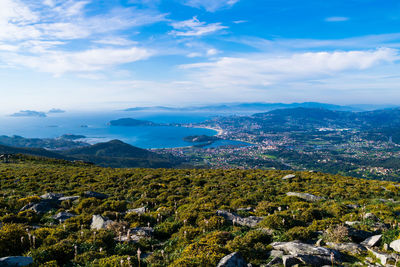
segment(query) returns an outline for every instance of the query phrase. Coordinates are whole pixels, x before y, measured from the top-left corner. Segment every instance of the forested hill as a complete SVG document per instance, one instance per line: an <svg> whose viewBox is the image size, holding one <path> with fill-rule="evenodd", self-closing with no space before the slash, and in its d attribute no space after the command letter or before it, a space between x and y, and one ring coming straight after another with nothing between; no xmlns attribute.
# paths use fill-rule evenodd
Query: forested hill
<svg viewBox="0 0 400 267"><path fill-rule="evenodd" d="M140 249L140 266L216 266L219 262L238 260L245 267L249 262L255 266L265 265L272 261L280 266L294 263L309 266L338 265L342 266L394 264L397 256L400 231L398 226L399 214L400 188L398 183L365 180L313 172L242 170L115 169L84 165L74 165L64 162L22 157L10 163L0 163L0 222L0 257L13 256L23 256L40 266L139 266L137 254Z"/></svg>

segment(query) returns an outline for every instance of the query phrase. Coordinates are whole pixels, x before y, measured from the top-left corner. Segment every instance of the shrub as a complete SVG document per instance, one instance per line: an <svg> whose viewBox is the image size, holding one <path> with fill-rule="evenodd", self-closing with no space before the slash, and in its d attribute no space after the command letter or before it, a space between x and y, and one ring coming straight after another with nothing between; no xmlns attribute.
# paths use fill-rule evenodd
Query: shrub
<svg viewBox="0 0 400 267"><path fill-rule="evenodd" d="M12 255L18 255L22 254L29 249L30 244L29 243L28 235L22 225L14 224L5 224L0 230L0 256L2 257Z"/></svg>
<svg viewBox="0 0 400 267"><path fill-rule="evenodd" d="M338 225L330 227L324 232L323 237L323 239L327 242L341 243L346 242L350 242L351 240L349 236L348 228L345 226L341 225Z"/></svg>

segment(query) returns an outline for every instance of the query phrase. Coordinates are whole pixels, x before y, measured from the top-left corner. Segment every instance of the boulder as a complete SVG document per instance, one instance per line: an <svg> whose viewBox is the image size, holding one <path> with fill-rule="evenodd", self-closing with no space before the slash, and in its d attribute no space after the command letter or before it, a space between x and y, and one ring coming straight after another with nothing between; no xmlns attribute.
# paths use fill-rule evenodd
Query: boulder
<svg viewBox="0 0 400 267"><path fill-rule="evenodd" d="M146 207L139 207L141 208L131 209L127 210L127 213L131 213L144 214L146 211Z"/></svg>
<svg viewBox="0 0 400 267"><path fill-rule="evenodd" d="M109 196L105 194L92 191L86 191L84 194L84 196L89 198L91 197L96 198L102 200L107 199Z"/></svg>
<svg viewBox="0 0 400 267"><path fill-rule="evenodd" d="M39 197L43 198L41 199L56 200L60 200L58 199L62 197L65 195L58 193L47 193Z"/></svg>
<svg viewBox="0 0 400 267"><path fill-rule="evenodd" d="M232 222L233 224L237 224L242 226L255 227L264 219L261 217L252 216L246 217L242 217L235 213L233 213L223 210L219 210L216 212L218 216L222 216L223 217L228 221Z"/></svg>
<svg viewBox="0 0 400 267"><path fill-rule="evenodd" d="M24 206L21 210L21 211L28 210L32 210L39 214L43 214L49 212L49 211L58 207L58 205L57 201L49 199L43 199L38 203L30 203Z"/></svg>
<svg viewBox="0 0 400 267"><path fill-rule="evenodd" d="M80 196L68 196L66 197L61 197L57 200L62 201L66 201L71 200L69 201L74 201L80 198L78 197Z"/></svg>
<svg viewBox="0 0 400 267"><path fill-rule="evenodd" d="M6 257L0 258L0 266L5 266L3 267L12 266L27 266L31 264L33 264L33 259L32 257L14 256L8 256L10 257Z"/></svg>
<svg viewBox="0 0 400 267"><path fill-rule="evenodd" d="M53 219L63 222L70 218L77 216L77 215L71 213L65 212L59 212L59 213L53 216Z"/></svg>
<svg viewBox="0 0 400 267"><path fill-rule="evenodd" d="M332 249L323 247L319 247L304 243L303 243L296 241L293 241L289 242L275 242L270 245L276 250L280 250L286 253L286 254L295 255L313 255L329 259L330 262L331 252L334 255L336 260L341 260L342 256L342 255L339 251Z"/></svg>
<svg viewBox="0 0 400 267"><path fill-rule="evenodd" d="M327 245L332 248L336 250L348 252L354 254L359 254L366 250L365 247L355 243L334 243L328 242Z"/></svg>
<svg viewBox="0 0 400 267"><path fill-rule="evenodd" d="M380 260L381 264L384 264L382 265L387 266L388 261L395 261L395 259L392 255L384 253L379 252L369 248L368 249L376 258Z"/></svg>
<svg viewBox="0 0 400 267"><path fill-rule="evenodd" d="M288 196L294 196L303 199L307 201L315 202L317 201L324 200L325 198L317 196L307 193L305 193L289 192L285 194Z"/></svg>
<svg viewBox="0 0 400 267"><path fill-rule="evenodd" d="M238 252L234 252L222 258L218 264L217 267L247 267L247 264L240 254Z"/></svg>
<svg viewBox="0 0 400 267"><path fill-rule="evenodd" d="M372 236L366 239L362 242L361 241L361 245L368 247L373 247L379 245L380 242L382 238L382 235L376 235Z"/></svg>
<svg viewBox="0 0 400 267"><path fill-rule="evenodd" d="M111 224L114 221L107 219L109 218L104 217L100 215L93 215L92 218L91 229L95 229L98 230L107 228L107 226Z"/></svg>
<svg viewBox="0 0 400 267"><path fill-rule="evenodd" d="M289 174L285 176L281 179L285 180L289 180L292 179L296 177L297 176L293 174Z"/></svg>
<svg viewBox="0 0 400 267"><path fill-rule="evenodd" d="M393 241L389 244L389 247L396 251L396 252L400 252L400 239Z"/></svg>
<svg viewBox="0 0 400 267"><path fill-rule="evenodd" d="M357 221L345 221L345 224L349 226L353 226L359 224L361 224L361 222Z"/></svg>
<svg viewBox="0 0 400 267"><path fill-rule="evenodd" d="M349 236L352 240L352 241L357 243L361 242L370 237L374 235L374 233L362 230L360 230L350 227L348 227L348 232Z"/></svg>

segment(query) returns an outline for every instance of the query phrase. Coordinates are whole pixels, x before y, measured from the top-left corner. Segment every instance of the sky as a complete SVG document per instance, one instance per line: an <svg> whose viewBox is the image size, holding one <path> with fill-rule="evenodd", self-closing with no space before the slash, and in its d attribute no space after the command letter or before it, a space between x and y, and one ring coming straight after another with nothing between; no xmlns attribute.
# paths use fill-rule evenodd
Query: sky
<svg viewBox="0 0 400 267"><path fill-rule="evenodd" d="M14 112L20 110L47 110L53 108L72 110L99 110L158 105L171 106L182 106L237 102L302 102L313 101L340 104L399 104L400 97L400 1L394 0L140 0L0 0L0 112Z"/></svg>

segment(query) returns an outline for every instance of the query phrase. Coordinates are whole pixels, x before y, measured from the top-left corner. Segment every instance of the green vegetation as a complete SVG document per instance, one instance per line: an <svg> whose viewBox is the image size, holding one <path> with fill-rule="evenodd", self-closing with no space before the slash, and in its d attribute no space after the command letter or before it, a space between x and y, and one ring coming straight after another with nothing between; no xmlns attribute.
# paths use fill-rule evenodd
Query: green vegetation
<svg viewBox="0 0 400 267"><path fill-rule="evenodd" d="M130 169L113 169L64 161L22 156L13 159L12 163L0 163L0 256L21 255L32 256L36 265L57 266L138 266L138 248L141 253L140 266L216 266L221 258L233 252L240 252L246 261L257 266L269 262L270 242L296 240L315 241L322 236L325 242L347 242L351 237L343 226L346 221L358 221L353 229L383 234L382 250L384 243L397 239L400 232L397 226L400 208L394 203L400 200L400 186L392 182L365 180L313 172L296 172L296 178L282 181L282 177L293 172L283 171L245 170ZM20 210L26 205L38 204L44 202L39 196L51 192L80 198L60 201L46 212L37 213L29 209ZM264 218L256 227L243 226L217 214L217 210L234 211L245 219L252 215ZM98 230L91 229L92 215L101 215L113 221L108 226ZM286 192L302 192L324 197L324 201L308 202L297 197L287 196ZM53 216L61 212L66 212L77 215L62 222ZM145 232L129 240L123 239L128 230ZM366 252L356 259L349 256L343 264L348 266L367 256ZM107 194L108 198L102 199L87 195L87 190ZM381 224L380 228L364 215L374 213ZM146 212L126 212L146 206Z"/></svg>

